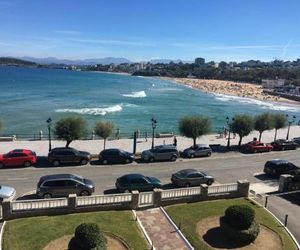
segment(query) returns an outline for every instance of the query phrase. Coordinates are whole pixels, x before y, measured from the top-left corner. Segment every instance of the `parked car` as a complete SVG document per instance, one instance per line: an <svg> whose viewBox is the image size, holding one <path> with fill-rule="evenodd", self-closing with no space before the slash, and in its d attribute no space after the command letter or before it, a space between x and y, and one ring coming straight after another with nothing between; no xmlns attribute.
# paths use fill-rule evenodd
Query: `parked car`
<svg viewBox="0 0 300 250"><path fill-rule="evenodd" d="M300 137L295 137L294 139L293 137L293 142L294 142L299 145L297 146L300 146Z"/></svg>
<svg viewBox="0 0 300 250"><path fill-rule="evenodd" d="M179 155L179 153L176 147L177 146L171 145L159 145L161 146L157 146L152 149L143 151L141 156L141 160L150 162L167 160L176 161Z"/></svg>
<svg viewBox="0 0 300 250"><path fill-rule="evenodd" d="M82 165L86 165L91 159L91 154L87 152L83 151L79 151L73 148L69 148L61 147L59 148L55 148L49 152L48 157L48 161L54 166L59 166L60 164L67 163L79 163Z"/></svg>
<svg viewBox="0 0 300 250"><path fill-rule="evenodd" d="M272 145L263 143L259 141L252 141L245 144L245 151L253 153L262 152L268 152L272 151L273 147Z"/></svg>
<svg viewBox="0 0 300 250"><path fill-rule="evenodd" d="M267 161L265 164L264 168L264 172L269 175L276 177L280 176L282 174L294 174L292 173L300 168L298 167L292 163L286 160L274 159L276 160Z"/></svg>
<svg viewBox="0 0 300 250"><path fill-rule="evenodd" d="M101 151L99 155L99 161L103 164L114 163L112 164L128 163L132 163L134 160L134 154L118 149L108 149Z"/></svg>
<svg viewBox="0 0 300 250"><path fill-rule="evenodd" d="M273 150L293 150L297 149L298 145L296 142L290 141L283 139L278 139L271 143L272 147L273 145Z"/></svg>
<svg viewBox="0 0 300 250"><path fill-rule="evenodd" d="M182 156L185 157L191 158L205 156L211 156L212 152L212 150L208 145L204 144L197 144L196 147L193 146L186 149L182 152Z"/></svg>
<svg viewBox="0 0 300 250"><path fill-rule="evenodd" d="M95 186L93 182L78 175L68 174L57 174L53 175L49 175L41 177L37 185L37 190L36 194L38 198L44 198L61 197L65 197L71 194L76 194L82 196L87 196L92 194L95 190Z"/></svg>
<svg viewBox="0 0 300 250"><path fill-rule="evenodd" d="M37 158L36 153L30 150L24 149L16 149L2 155L0 155L0 168L2 168L8 166L23 166L28 167L36 163L37 162Z"/></svg>
<svg viewBox="0 0 300 250"><path fill-rule="evenodd" d="M178 187L182 187L199 186L200 184L204 184L211 185L214 181L214 177L213 177L202 171L200 171L193 169L184 169L172 174L171 181L173 185Z"/></svg>
<svg viewBox="0 0 300 250"><path fill-rule="evenodd" d="M0 185L0 204L2 204L3 199L8 199L12 200L14 197L16 193L15 189L12 187Z"/></svg>
<svg viewBox="0 0 300 250"><path fill-rule="evenodd" d="M149 177L139 174L127 174L117 179L116 184L115 182L116 189L120 192L129 192L133 190L142 191L150 191L154 189L155 188L161 188L162 186L160 180L154 177Z"/></svg>

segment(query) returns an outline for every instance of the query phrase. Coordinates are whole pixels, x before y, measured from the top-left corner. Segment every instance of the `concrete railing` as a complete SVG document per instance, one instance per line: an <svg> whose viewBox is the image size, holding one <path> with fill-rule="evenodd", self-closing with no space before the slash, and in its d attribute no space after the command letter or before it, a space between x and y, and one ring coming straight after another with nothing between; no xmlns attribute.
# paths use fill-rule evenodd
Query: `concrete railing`
<svg viewBox="0 0 300 250"><path fill-rule="evenodd" d="M132 193L119 194L101 195L78 197L73 193L66 198L33 200L13 201L6 199L3 200L2 207L3 220L8 220L17 218L37 216L47 215L66 214L81 212L85 212L107 210L122 210L137 209L148 206L153 207L160 207L165 205L188 202L194 202L208 200L229 198L248 197L249 189L249 182L245 180L241 180L236 183L234 183L210 186L203 184L197 187L182 188L166 190L156 189L152 192L144 192L132 191Z"/></svg>

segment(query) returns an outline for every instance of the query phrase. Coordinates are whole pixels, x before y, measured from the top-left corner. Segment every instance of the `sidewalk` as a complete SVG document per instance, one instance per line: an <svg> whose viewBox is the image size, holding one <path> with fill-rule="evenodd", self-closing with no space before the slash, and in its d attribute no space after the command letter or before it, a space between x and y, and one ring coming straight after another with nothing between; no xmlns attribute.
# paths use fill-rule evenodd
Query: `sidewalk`
<svg viewBox="0 0 300 250"><path fill-rule="evenodd" d="M24 141L4 142L0 142L0 154L5 153L13 149L22 148L30 149L36 152L38 156L43 156L48 154L48 147L49 149L47 138L44 137L45 140L39 141ZM88 151L93 154L99 154L99 152L103 150L103 140L79 140L71 142L70 146L80 150ZM118 140L108 140L106 144L106 148L119 148L131 152L133 151L133 139L122 139ZM226 146L227 144L227 138L220 138L219 135L213 134L209 135L203 136L197 139L197 143L202 144L218 144ZM178 150L183 150L188 147L192 146L192 139L180 136L177 136L177 146ZM144 138L139 138L137 141L137 152L141 152L144 150L151 148L152 138L148 138L147 143ZM274 138L274 130L269 131L265 131L262 136L262 142L272 142ZM155 138L155 145L166 144L173 144L173 137L168 138ZM290 130L290 138L300 137L300 126L292 126ZM254 131L248 136L243 139L242 144L253 140L253 136L258 138L258 132ZM61 141L52 141L52 148L65 146L65 142ZM287 128L278 131L277 138L286 138ZM231 145L237 145L239 139L238 135L234 140L231 133Z"/></svg>
<svg viewBox="0 0 300 250"><path fill-rule="evenodd" d="M154 247L159 250L187 250L189 249L186 244L176 230L170 223L160 209L161 208L154 208L152 209L143 210L139 211L136 211L137 217L139 218L149 237L153 243Z"/></svg>

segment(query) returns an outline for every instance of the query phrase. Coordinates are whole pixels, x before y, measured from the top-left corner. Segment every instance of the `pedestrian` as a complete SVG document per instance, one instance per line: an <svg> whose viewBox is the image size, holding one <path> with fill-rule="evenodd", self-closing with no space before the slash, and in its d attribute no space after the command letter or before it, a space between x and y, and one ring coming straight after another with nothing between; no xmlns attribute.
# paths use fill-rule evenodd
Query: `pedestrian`
<svg viewBox="0 0 300 250"><path fill-rule="evenodd" d="M224 130L224 136L226 139L228 131L226 127Z"/></svg>
<svg viewBox="0 0 300 250"><path fill-rule="evenodd" d="M118 139L119 141L120 137L120 128L117 128L116 135L115 134L116 139Z"/></svg>
<svg viewBox="0 0 300 250"><path fill-rule="evenodd" d="M176 136L174 136L173 143L174 146L177 147L177 140Z"/></svg>
<svg viewBox="0 0 300 250"><path fill-rule="evenodd" d="M148 134L146 130L145 132L145 142L147 142L148 136Z"/></svg>
<svg viewBox="0 0 300 250"><path fill-rule="evenodd" d="M236 133L234 131L233 133L233 139L237 138L236 137Z"/></svg>

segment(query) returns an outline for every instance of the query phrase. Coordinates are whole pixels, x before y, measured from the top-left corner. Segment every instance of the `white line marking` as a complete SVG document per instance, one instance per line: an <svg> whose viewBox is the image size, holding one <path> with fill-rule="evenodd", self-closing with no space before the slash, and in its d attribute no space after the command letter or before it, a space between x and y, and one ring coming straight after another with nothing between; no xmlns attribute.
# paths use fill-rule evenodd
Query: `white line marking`
<svg viewBox="0 0 300 250"><path fill-rule="evenodd" d="M11 181L20 180L26 180L29 178L8 178L7 180Z"/></svg>

